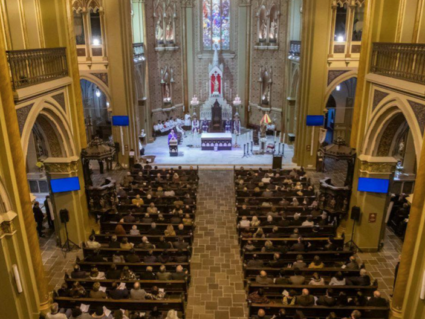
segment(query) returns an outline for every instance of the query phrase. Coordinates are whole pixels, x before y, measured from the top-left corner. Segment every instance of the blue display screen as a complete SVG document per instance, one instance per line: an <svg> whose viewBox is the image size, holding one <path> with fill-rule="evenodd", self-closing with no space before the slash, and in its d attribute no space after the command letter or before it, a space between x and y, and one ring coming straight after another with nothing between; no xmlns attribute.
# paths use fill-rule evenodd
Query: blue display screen
<svg viewBox="0 0 425 319"><path fill-rule="evenodd" d="M388 193L389 185L389 180L385 179L371 178L367 178L361 177L359 178L358 187L358 191L370 192L379 193L384 193L384 194Z"/></svg>
<svg viewBox="0 0 425 319"><path fill-rule="evenodd" d="M320 115L307 115L306 120L306 125L309 126L323 126L324 124L324 116Z"/></svg>
<svg viewBox="0 0 425 319"><path fill-rule="evenodd" d="M112 118L112 122L113 126L129 126L129 117L127 116L113 116Z"/></svg>
<svg viewBox="0 0 425 319"><path fill-rule="evenodd" d="M78 177L68 177L70 178L52 179L51 182L51 191L54 193L68 192L72 191L76 191L80 190L80 186L79 179Z"/></svg>

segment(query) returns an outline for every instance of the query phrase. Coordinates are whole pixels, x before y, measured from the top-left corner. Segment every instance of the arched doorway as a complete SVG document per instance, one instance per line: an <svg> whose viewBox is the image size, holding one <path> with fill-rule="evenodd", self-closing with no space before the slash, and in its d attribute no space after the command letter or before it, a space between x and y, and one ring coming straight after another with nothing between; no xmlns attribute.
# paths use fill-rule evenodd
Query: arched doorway
<svg viewBox="0 0 425 319"><path fill-rule="evenodd" d="M357 79L356 77L352 77L336 85L330 95L326 103L326 107L327 113L325 121L325 127L327 130L326 140L327 145L333 143L337 138L341 138L343 140L349 145L351 136L352 118L354 107L354 102L356 89Z"/></svg>
<svg viewBox="0 0 425 319"><path fill-rule="evenodd" d="M109 99L103 89L95 83L85 79L81 79L80 82L82 94L86 128L87 140L90 141L95 135L106 141L112 141L111 109Z"/></svg>

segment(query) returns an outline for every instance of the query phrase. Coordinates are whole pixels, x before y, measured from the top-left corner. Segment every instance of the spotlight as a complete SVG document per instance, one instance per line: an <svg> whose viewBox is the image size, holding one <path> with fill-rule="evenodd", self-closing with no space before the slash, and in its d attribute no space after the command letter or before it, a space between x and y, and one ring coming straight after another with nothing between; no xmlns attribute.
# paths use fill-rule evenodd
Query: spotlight
<svg viewBox="0 0 425 319"><path fill-rule="evenodd" d="M337 37L337 42L344 42L345 41L344 36L340 35L338 36Z"/></svg>
<svg viewBox="0 0 425 319"><path fill-rule="evenodd" d="M337 85L336 87L336 91L340 91L340 85Z"/></svg>
<svg viewBox="0 0 425 319"><path fill-rule="evenodd" d="M95 93L98 98L101 96L101 93L99 89L98 90L97 88Z"/></svg>
<svg viewBox="0 0 425 319"><path fill-rule="evenodd" d="M93 41L93 45L97 45L95 46L100 45L100 40L98 38L94 38Z"/></svg>

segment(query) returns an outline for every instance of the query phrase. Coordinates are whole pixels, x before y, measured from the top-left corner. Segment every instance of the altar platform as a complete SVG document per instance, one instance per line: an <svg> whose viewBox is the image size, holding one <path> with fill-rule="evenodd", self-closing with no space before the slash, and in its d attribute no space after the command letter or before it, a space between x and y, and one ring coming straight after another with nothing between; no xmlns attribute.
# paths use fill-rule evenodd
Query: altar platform
<svg viewBox="0 0 425 319"><path fill-rule="evenodd" d="M208 169L222 169L233 168L233 165L244 165L247 167L262 167L267 168L272 166L272 154L256 155L251 155L247 157L243 157L243 150L244 136L238 136L237 143L243 147L235 148L233 146L236 142L234 134L232 141L232 150L214 151L203 151L201 148L201 134L194 138L191 133L188 132L181 145L179 145L178 157L169 157L168 141L166 136L160 136L152 143L145 145L145 154L157 156L153 165L193 165ZM293 145L285 145L285 156L283 159L283 166L287 168L296 167L292 162L293 150ZM273 136L268 136L268 142L273 143ZM260 146L254 146L254 151L258 150Z"/></svg>
<svg viewBox="0 0 425 319"><path fill-rule="evenodd" d="M225 150L232 150L232 134L230 133L202 133L201 136L201 149L204 150L215 150L216 146L218 148L216 149L220 151Z"/></svg>

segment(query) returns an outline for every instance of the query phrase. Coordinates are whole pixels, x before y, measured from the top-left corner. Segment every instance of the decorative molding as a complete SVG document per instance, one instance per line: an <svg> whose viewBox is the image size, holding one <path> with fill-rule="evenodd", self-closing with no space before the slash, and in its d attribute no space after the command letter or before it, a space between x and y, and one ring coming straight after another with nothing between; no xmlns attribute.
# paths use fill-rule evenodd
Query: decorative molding
<svg viewBox="0 0 425 319"><path fill-rule="evenodd" d="M345 52L345 45L334 45L334 53L341 54Z"/></svg>
<svg viewBox="0 0 425 319"><path fill-rule="evenodd" d="M361 51L361 45L352 45L351 49L351 53L360 53Z"/></svg>
<svg viewBox="0 0 425 319"><path fill-rule="evenodd" d="M97 72L98 73L89 73L92 75L96 77L102 81L107 86L109 86L108 83L109 82L108 73L104 72L105 73L101 73Z"/></svg>
<svg viewBox="0 0 425 319"><path fill-rule="evenodd" d="M360 171L362 172L371 174L378 173L383 174L381 173L391 174L395 171L396 163L394 162L375 162L361 161L360 166Z"/></svg>
<svg viewBox="0 0 425 319"><path fill-rule="evenodd" d="M53 99L61 106L65 113L66 113L66 109L65 96L63 92L52 96Z"/></svg>
<svg viewBox="0 0 425 319"><path fill-rule="evenodd" d="M167 108L160 108L154 109L153 108L152 113L160 112L162 112L173 111L171 110L177 109L183 107L183 104L178 104L171 107Z"/></svg>
<svg viewBox="0 0 425 319"><path fill-rule="evenodd" d="M25 126L26 121L31 109L34 105L34 103L33 103L26 106L20 108L16 110L17 114L18 122L20 133L22 136L23 129Z"/></svg>
<svg viewBox="0 0 425 319"><path fill-rule="evenodd" d="M17 214L16 213L12 211L8 211L8 212L1 214L0 215L0 240L6 236L11 236L15 234L16 232L16 228L14 224L14 220L17 216Z"/></svg>
<svg viewBox="0 0 425 319"><path fill-rule="evenodd" d="M329 70L328 73L328 79L327 84L328 86L336 79L342 75L350 71L351 70Z"/></svg>
<svg viewBox="0 0 425 319"><path fill-rule="evenodd" d="M422 134L424 134L425 122L425 105L423 104L422 104L408 100L409 103L412 108L413 112L414 112L418 122Z"/></svg>
<svg viewBox="0 0 425 319"><path fill-rule="evenodd" d="M239 6L243 7L250 6L251 6L252 2L252 0L239 0Z"/></svg>
<svg viewBox="0 0 425 319"><path fill-rule="evenodd" d="M194 7L194 3L192 2L195 0L181 0L181 7L184 8L189 8Z"/></svg>
<svg viewBox="0 0 425 319"><path fill-rule="evenodd" d="M375 90L374 93L372 108L372 111L376 110L375 109L382 100L390 94L379 90Z"/></svg>
<svg viewBox="0 0 425 319"><path fill-rule="evenodd" d="M78 171L78 164L79 158L74 156L73 157L65 158L49 158L44 161L44 165L45 167L46 173L53 174L76 174Z"/></svg>

